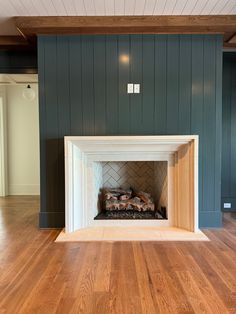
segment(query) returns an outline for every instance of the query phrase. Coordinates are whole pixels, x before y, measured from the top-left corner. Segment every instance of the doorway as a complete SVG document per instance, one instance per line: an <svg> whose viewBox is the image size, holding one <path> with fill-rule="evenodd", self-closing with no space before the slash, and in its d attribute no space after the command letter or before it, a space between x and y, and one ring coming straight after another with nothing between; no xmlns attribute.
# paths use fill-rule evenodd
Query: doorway
<svg viewBox="0 0 236 314"><path fill-rule="evenodd" d="M0 196L3 197L17 195L40 195L39 165L39 115L38 92L38 74L0 74Z"/></svg>

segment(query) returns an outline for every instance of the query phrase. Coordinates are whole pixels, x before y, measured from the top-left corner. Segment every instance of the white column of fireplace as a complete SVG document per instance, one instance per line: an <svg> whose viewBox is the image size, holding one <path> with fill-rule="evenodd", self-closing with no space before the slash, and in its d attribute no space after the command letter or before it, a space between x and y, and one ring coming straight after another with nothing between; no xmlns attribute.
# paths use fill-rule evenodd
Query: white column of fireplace
<svg viewBox="0 0 236 314"><path fill-rule="evenodd" d="M66 232L73 232L83 228L97 226L161 226L165 227L170 226L181 228L194 232L198 232L198 136L194 135L186 135L182 136L79 136L65 137L65 194L66 198L65 205ZM99 188L101 184L101 162L106 162L109 161L167 161L167 165L168 188L167 192L168 204L168 220L162 220L153 219L147 220L94 220L97 210L97 200Z"/></svg>

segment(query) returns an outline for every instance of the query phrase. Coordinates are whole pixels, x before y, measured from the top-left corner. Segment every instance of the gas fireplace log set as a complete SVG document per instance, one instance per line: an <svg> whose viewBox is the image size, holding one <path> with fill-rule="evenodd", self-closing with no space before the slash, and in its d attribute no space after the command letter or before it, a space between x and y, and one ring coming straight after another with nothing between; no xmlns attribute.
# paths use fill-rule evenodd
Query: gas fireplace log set
<svg viewBox="0 0 236 314"><path fill-rule="evenodd" d="M161 219L166 218L166 211L163 207L161 211L157 211L153 199L150 194L143 191L136 191L131 188L127 190L120 188L104 188L101 193L102 199L101 203L103 211L97 215L94 219Z"/></svg>
<svg viewBox="0 0 236 314"><path fill-rule="evenodd" d="M109 211L116 210L126 210L147 211L147 210L154 211L155 209L155 205L152 198L151 199L151 195L142 191L136 192L131 189L127 190L119 189L104 189L103 193L103 197L105 210Z"/></svg>

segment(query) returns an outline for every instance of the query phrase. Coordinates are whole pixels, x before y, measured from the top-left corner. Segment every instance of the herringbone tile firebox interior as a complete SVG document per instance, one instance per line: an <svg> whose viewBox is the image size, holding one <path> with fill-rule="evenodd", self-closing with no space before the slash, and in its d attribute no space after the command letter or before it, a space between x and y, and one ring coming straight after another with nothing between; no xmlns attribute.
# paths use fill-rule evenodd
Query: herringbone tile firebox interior
<svg viewBox="0 0 236 314"><path fill-rule="evenodd" d="M154 200L158 207L165 206L167 209L167 161L123 161L117 162L112 161L112 162L102 162L102 186L106 188L120 188L127 189L132 188L136 190L141 190L151 194Z"/></svg>

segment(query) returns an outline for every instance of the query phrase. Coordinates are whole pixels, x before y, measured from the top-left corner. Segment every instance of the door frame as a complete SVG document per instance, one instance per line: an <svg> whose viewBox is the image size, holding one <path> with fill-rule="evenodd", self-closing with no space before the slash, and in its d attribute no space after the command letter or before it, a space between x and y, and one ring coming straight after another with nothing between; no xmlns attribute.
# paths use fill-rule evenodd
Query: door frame
<svg viewBox="0 0 236 314"><path fill-rule="evenodd" d="M7 182L8 182L7 151L7 119L6 121L7 116L6 109L7 111L6 100L6 90L5 86L0 86L0 197L3 197L8 195L8 186Z"/></svg>

